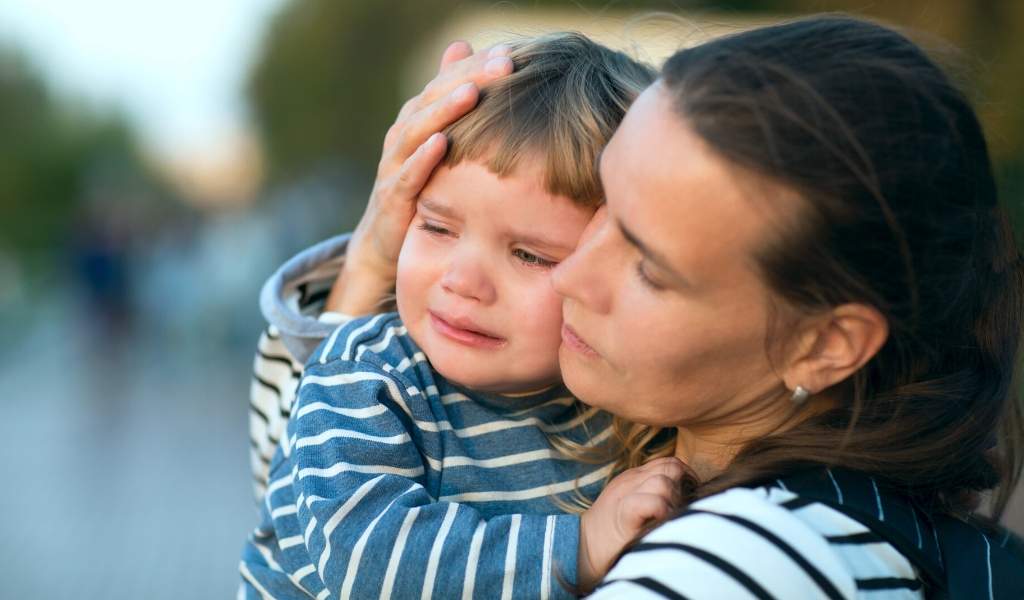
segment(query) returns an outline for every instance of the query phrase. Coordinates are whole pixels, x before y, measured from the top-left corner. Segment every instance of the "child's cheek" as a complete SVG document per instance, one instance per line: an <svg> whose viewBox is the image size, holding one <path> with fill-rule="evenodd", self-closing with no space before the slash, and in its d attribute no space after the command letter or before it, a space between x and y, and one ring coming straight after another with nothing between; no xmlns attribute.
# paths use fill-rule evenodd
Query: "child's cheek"
<svg viewBox="0 0 1024 600"><path fill-rule="evenodd" d="M554 290L550 282L550 277L543 277L522 297L530 300L518 302L520 322L528 325L533 339L537 341L537 351L557 350L561 340L562 312L562 298Z"/></svg>
<svg viewBox="0 0 1024 600"><path fill-rule="evenodd" d="M411 227L406 236L401 249L396 270L396 296L400 307L408 302L403 302L411 297L417 297L421 284L418 280L420 273L420 265L422 261L422 249L418 248L419 244L417 239L419 231Z"/></svg>

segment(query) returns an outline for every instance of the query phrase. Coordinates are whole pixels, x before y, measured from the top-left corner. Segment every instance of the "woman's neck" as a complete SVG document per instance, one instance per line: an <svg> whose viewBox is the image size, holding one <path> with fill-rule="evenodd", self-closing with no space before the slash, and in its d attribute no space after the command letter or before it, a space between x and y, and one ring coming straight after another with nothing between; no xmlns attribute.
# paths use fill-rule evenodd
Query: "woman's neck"
<svg viewBox="0 0 1024 600"><path fill-rule="evenodd" d="M771 405L771 409L741 423L706 424L699 426L678 426L677 431L675 456L691 468L700 481L706 481L724 471L740 451L751 442L788 431L808 419L832 408L837 404L833 397L818 394L799 407L793 406L788 399L781 399Z"/></svg>

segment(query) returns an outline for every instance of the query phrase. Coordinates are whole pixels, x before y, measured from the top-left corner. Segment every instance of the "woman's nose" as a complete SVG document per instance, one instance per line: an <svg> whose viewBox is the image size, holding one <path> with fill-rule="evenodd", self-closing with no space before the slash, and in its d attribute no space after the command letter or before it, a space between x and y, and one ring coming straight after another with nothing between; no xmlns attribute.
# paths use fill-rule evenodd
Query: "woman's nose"
<svg viewBox="0 0 1024 600"><path fill-rule="evenodd" d="M611 267L605 255L609 239L609 223L605 207L601 207L595 214L581 236L578 246L570 255L556 266L551 275L553 287L557 293L565 298L574 300L596 312L606 312L609 296L603 283L606 279L604 270Z"/></svg>
<svg viewBox="0 0 1024 600"><path fill-rule="evenodd" d="M496 290L483 264L472 256L463 255L454 257L442 277L441 284L444 290L463 298L480 302L484 304L492 304L496 298Z"/></svg>

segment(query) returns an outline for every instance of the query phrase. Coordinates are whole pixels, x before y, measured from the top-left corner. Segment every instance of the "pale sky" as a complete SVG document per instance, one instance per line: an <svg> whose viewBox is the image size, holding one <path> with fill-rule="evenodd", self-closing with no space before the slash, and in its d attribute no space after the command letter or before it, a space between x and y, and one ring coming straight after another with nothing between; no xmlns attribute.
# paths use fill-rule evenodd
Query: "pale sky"
<svg viewBox="0 0 1024 600"><path fill-rule="evenodd" d="M148 149L160 156L174 158L200 152L248 130L242 94L246 73L257 52L268 20L286 0L0 0L0 40L22 49L58 91L101 105L121 106L137 126Z"/></svg>

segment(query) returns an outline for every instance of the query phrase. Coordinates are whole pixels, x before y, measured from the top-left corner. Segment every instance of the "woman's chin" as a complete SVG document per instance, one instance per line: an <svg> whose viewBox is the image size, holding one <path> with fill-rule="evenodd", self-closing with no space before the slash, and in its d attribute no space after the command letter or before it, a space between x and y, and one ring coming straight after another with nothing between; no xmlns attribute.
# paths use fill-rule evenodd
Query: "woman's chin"
<svg viewBox="0 0 1024 600"><path fill-rule="evenodd" d="M563 345L559 350L559 361L563 382L573 395L587 405L599 408L604 408L612 403L605 401L611 399L610 387L608 379L600 373L593 359L583 357L575 350L568 348Z"/></svg>

